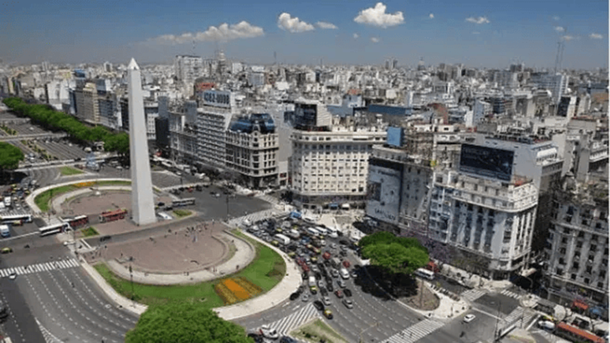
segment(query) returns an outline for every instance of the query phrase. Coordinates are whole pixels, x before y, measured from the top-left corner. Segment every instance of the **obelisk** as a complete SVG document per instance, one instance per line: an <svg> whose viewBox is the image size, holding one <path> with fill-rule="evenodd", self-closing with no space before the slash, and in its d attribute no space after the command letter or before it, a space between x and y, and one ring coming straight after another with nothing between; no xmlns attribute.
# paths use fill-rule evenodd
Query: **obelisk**
<svg viewBox="0 0 610 343"><path fill-rule="evenodd" d="M132 200L132 220L137 225L145 225L156 222L156 218L150 167L148 153L147 128L145 116L141 84L141 75L139 67L133 57L128 66L128 85L129 119L130 149Z"/></svg>

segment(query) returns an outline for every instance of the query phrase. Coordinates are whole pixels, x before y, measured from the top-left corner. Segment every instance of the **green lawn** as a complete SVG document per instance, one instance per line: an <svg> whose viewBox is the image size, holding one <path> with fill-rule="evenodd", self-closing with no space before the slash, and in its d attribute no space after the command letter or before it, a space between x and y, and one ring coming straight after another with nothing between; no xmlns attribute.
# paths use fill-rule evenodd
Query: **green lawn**
<svg viewBox="0 0 610 343"><path fill-rule="evenodd" d="M301 339L307 342L318 342L322 339L325 339L327 343L344 343L348 341L334 330L327 324L321 320L318 319L292 332L291 334L293 337Z"/></svg>
<svg viewBox="0 0 610 343"><path fill-rule="evenodd" d="M95 228L93 227L89 227L89 228L81 230L82 233L84 237L88 237L95 236L99 234Z"/></svg>
<svg viewBox="0 0 610 343"><path fill-rule="evenodd" d="M64 167L60 167L60 172L62 176L67 176L74 175L83 174L84 172L78 169L68 166L62 166Z"/></svg>
<svg viewBox="0 0 610 343"><path fill-rule="evenodd" d="M192 214L192 211L188 210L175 210L174 209L173 214L179 218L189 216Z"/></svg>
<svg viewBox="0 0 610 343"><path fill-rule="evenodd" d="M37 196L36 196L34 200L36 205L40 208L41 211L45 212L49 211L49 203L52 197L60 195L78 189L77 187L70 185L69 185L59 187L50 189L41 193Z"/></svg>
<svg viewBox="0 0 610 343"><path fill-rule="evenodd" d="M218 279L213 281L190 285L156 286L133 283L133 292L135 300L141 303L148 305L163 303L176 300L195 301L202 301L206 307L211 308L223 306L223 301L215 292L213 286L223 279ZM265 292L271 289L283 278L286 268L284 261L275 251L266 246L256 243L257 256L251 264L241 271L229 277L245 277L258 286ZM130 281L122 279L113 274L105 264L99 264L94 267L117 292L126 297L131 298L132 290Z"/></svg>

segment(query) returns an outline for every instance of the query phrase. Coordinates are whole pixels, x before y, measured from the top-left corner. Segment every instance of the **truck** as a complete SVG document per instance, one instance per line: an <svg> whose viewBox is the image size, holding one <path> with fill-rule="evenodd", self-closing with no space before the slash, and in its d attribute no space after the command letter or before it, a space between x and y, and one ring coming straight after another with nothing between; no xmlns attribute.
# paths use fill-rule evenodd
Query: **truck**
<svg viewBox="0 0 610 343"><path fill-rule="evenodd" d="M8 225L0 225L0 236L5 237L10 237L10 229Z"/></svg>
<svg viewBox="0 0 610 343"><path fill-rule="evenodd" d="M331 259L331 263L334 268L339 268L337 267L341 266L341 260L338 258L336 257Z"/></svg>

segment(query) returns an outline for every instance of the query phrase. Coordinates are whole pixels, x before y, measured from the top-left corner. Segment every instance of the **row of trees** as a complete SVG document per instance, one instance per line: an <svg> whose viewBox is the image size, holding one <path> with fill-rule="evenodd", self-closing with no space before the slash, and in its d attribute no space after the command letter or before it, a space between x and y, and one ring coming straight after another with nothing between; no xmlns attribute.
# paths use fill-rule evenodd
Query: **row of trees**
<svg viewBox="0 0 610 343"><path fill-rule="evenodd" d="M4 99L4 104L9 107L12 111L19 115L29 117L35 123L51 131L64 131L75 141L81 144L91 144L97 142L104 142L105 151L116 152L123 156L128 154L129 150L129 136L125 133L114 134L110 132L102 126L90 127L82 123L72 116L65 113L54 110L47 105L33 104L28 104L19 98L12 97Z"/></svg>
<svg viewBox="0 0 610 343"><path fill-rule="evenodd" d="M20 161L24 160L24 155L22 151L18 148L13 145L4 142L0 142L0 172L4 177L4 172L8 170L13 170L17 168Z"/></svg>

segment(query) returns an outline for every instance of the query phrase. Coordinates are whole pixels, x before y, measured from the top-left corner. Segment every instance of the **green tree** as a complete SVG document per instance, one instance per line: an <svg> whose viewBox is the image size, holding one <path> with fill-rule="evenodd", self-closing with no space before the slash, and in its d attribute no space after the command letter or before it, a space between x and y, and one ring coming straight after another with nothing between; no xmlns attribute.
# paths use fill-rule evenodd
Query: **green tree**
<svg viewBox="0 0 610 343"><path fill-rule="evenodd" d="M136 327L125 336L125 343L243 343L252 343L246 336L244 329L238 325L220 318L211 310L196 303L180 302L172 302L167 304L148 307L147 311L141 315Z"/></svg>
<svg viewBox="0 0 610 343"><path fill-rule="evenodd" d="M22 151L18 148L10 144L4 142L0 142L0 170L3 174L6 171L11 170L11 171L17 168L20 161L24 160L24 155Z"/></svg>
<svg viewBox="0 0 610 343"><path fill-rule="evenodd" d="M407 247L398 242L391 242L389 243L380 243L367 245L362 251L362 255L366 258L371 260L372 264L379 266L391 273L404 273L409 274L413 273L416 269L424 267L428 263L429 258L426 250L414 245Z"/></svg>

